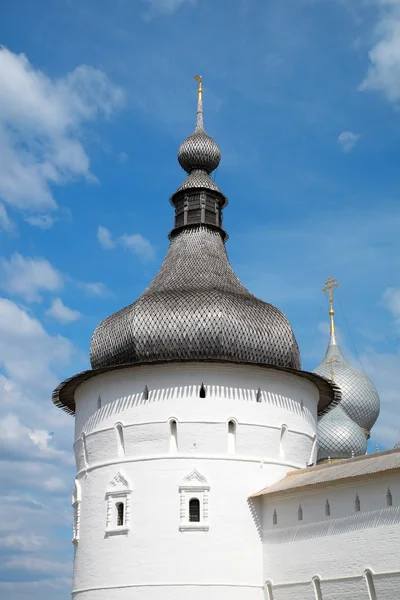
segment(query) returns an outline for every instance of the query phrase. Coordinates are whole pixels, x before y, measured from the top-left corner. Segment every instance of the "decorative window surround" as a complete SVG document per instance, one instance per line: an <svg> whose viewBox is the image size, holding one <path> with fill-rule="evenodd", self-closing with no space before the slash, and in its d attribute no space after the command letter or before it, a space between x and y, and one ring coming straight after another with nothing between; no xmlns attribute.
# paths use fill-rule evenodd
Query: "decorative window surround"
<svg viewBox="0 0 400 600"><path fill-rule="evenodd" d="M81 493L81 488L78 480L75 480L72 498L72 505L74 510L73 527L73 534L72 543L78 544L80 535L80 515Z"/></svg>
<svg viewBox="0 0 400 600"><path fill-rule="evenodd" d="M180 498L180 522L179 529L181 532L188 531L201 531L205 532L209 530L208 517L208 493L210 488L205 478L194 469L183 481L179 488ZM200 521L194 522L189 520L189 502L193 499L198 499L200 504Z"/></svg>
<svg viewBox="0 0 400 600"><path fill-rule="evenodd" d="M118 472L118 473L109 484L106 494L107 508L106 529L105 531L106 535L110 535L127 534L130 529L130 510L131 506L130 497L132 490L130 485L122 472ZM122 525L117 525L118 521L118 510L117 505L121 503L124 505L123 516L124 514L124 521Z"/></svg>

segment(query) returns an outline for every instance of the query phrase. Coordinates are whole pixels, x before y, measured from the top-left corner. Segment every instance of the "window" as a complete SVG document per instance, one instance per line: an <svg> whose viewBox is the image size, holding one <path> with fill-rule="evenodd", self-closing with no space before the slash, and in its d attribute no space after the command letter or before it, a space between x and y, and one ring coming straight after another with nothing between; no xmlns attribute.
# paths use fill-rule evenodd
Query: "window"
<svg viewBox="0 0 400 600"><path fill-rule="evenodd" d="M121 423L117 423L115 427L116 427L117 443L117 449L118 457L123 457L125 456L125 452L124 435L123 426Z"/></svg>
<svg viewBox="0 0 400 600"><path fill-rule="evenodd" d="M331 512L330 511L330 505L328 499L326 500L325 511L325 516L330 516Z"/></svg>
<svg viewBox="0 0 400 600"><path fill-rule="evenodd" d="M285 441L287 433L287 425L283 424L281 427L280 438L280 444L279 453L282 458L284 457L285 453Z"/></svg>
<svg viewBox="0 0 400 600"><path fill-rule="evenodd" d="M177 427L177 422L175 419L171 419L170 422L170 452L175 453L173 452L177 452L178 448Z"/></svg>
<svg viewBox="0 0 400 600"><path fill-rule="evenodd" d="M131 487L122 472L118 472L117 474L109 484L106 494L107 507L106 520L106 535L123 534L128 533L130 526L130 501Z"/></svg>
<svg viewBox="0 0 400 600"><path fill-rule="evenodd" d="M301 521L303 520L303 512L302 507L299 503L298 514L298 520Z"/></svg>
<svg viewBox="0 0 400 600"><path fill-rule="evenodd" d="M200 502L198 498L192 498L189 502L189 521L192 522L200 522Z"/></svg>
<svg viewBox="0 0 400 600"><path fill-rule="evenodd" d="M102 405L101 397L99 394L97 401L97 409L100 409Z"/></svg>
<svg viewBox="0 0 400 600"><path fill-rule="evenodd" d="M388 507L392 506L393 504L392 494L390 488L388 488L386 496L387 504Z"/></svg>
<svg viewBox="0 0 400 600"><path fill-rule="evenodd" d="M275 509L274 508L273 517L273 525L277 525L277 513Z"/></svg>
<svg viewBox="0 0 400 600"><path fill-rule="evenodd" d="M124 524L124 505L122 502L118 502L116 503L117 519L117 526L123 526Z"/></svg>
<svg viewBox="0 0 400 600"><path fill-rule="evenodd" d="M256 401L258 402L262 402L262 393L260 387L259 387L256 394Z"/></svg>
<svg viewBox="0 0 400 600"><path fill-rule="evenodd" d="M355 510L356 512L360 512L361 508L360 501L358 494L357 493L355 500Z"/></svg>
<svg viewBox="0 0 400 600"><path fill-rule="evenodd" d="M231 420L228 423L228 453L232 454L235 453L236 447L236 425L235 421Z"/></svg>
<svg viewBox="0 0 400 600"><path fill-rule="evenodd" d="M179 488L180 498L180 523L179 527L180 531L208 531L209 527L208 522L208 494L210 489L205 478L196 470L193 470L183 481Z"/></svg>
<svg viewBox="0 0 400 600"><path fill-rule="evenodd" d="M267 600L274 600L273 595L272 583L269 581L265 583L266 595Z"/></svg>
<svg viewBox="0 0 400 600"><path fill-rule="evenodd" d="M82 432L81 438L82 440L82 444L84 463L84 468L87 468L88 464L88 458L87 449L86 436L85 432Z"/></svg>
<svg viewBox="0 0 400 600"><path fill-rule="evenodd" d="M372 600L377 600L377 597L373 579L373 575L371 571L367 570L364 574L366 579L367 587L369 595L369 599Z"/></svg>
<svg viewBox="0 0 400 600"><path fill-rule="evenodd" d="M143 392L143 400L148 400L149 396L149 391L147 385L145 385Z"/></svg>
<svg viewBox="0 0 400 600"><path fill-rule="evenodd" d="M314 577L313 580L313 585L315 597L316 600L323 600L321 586L321 582L319 578L320 577Z"/></svg>
<svg viewBox="0 0 400 600"><path fill-rule="evenodd" d="M309 458L308 465L311 465L315 463L316 462L317 448L317 438L315 434L313 437L313 440Z"/></svg>
<svg viewBox="0 0 400 600"><path fill-rule="evenodd" d="M206 390L203 383L202 383L200 388L199 395L200 398L206 398Z"/></svg>
<svg viewBox="0 0 400 600"><path fill-rule="evenodd" d="M73 525L73 534L72 543L78 543L80 536L80 515L81 493L81 488L78 480L75 480L73 493L72 498L72 505L74 510Z"/></svg>

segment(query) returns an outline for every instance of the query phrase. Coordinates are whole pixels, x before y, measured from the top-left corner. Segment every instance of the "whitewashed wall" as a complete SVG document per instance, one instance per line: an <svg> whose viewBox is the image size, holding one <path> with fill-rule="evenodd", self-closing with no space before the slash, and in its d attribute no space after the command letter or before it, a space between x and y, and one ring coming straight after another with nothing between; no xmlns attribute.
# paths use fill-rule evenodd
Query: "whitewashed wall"
<svg viewBox="0 0 400 600"><path fill-rule="evenodd" d="M261 600L263 596L261 525L259 516L247 499L251 493L283 477L288 470L305 466L309 460L316 429L317 389L310 383L293 375L263 368L223 364L202 363L159 365L132 368L101 375L81 385L76 392L76 435L75 450L81 494L79 536L76 546L73 587L75 600L176 599ZM179 487L194 469L205 479L208 487L208 531L180 531L181 511ZM109 483L120 471L130 485L130 530L127 534L107 535L105 531L107 515L107 491ZM236 447L234 453L228 453L228 423L231 418L236 422ZM178 452L170 452L170 419L177 420ZM116 423L123 424L125 456L118 456ZM203 381L206 388L206 398L199 398L199 388ZM255 401L258 387L262 390L261 402ZM147 384L150 396L145 400L142 393ZM281 443L281 427L287 425L287 431Z"/></svg>
<svg viewBox="0 0 400 600"><path fill-rule="evenodd" d="M370 598L364 573L368 570L372 571L377 600L395 600L400 594L400 479L397 473L379 475L339 484L334 483L308 492L300 491L289 496L263 497L264 560L264 581L272 582L273 600L317 600L311 580L316 576L320 577L322 600L376 600L374 596ZM387 506L387 489L391 490L393 506ZM355 511L355 501L357 493L360 501L360 512ZM298 520L299 503L302 507L303 521ZM275 509L277 514L277 524L273 525L273 513ZM329 503L330 516L326 516L326 499Z"/></svg>

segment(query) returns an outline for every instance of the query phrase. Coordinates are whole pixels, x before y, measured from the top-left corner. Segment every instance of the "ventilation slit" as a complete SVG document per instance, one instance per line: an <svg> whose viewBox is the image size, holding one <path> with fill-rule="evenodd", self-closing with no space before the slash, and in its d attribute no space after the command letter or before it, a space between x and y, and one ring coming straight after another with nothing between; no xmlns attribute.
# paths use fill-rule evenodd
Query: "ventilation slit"
<svg viewBox="0 0 400 600"><path fill-rule="evenodd" d="M199 397L202 398L206 398L206 390L204 384L202 383L200 388Z"/></svg>
<svg viewBox="0 0 400 600"><path fill-rule="evenodd" d="M178 448L177 426L177 421L173 419L170 422L170 452L172 453L177 452Z"/></svg>
<svg viewBox="0 0 400 600"><path fill-rule="evenodd" d="M228 453L231 454L235 453L236 447L236 425L235 421L231 420L228 423Z"/></svg>
<svg viewBox="0 0 400 600"><path fill-rule="evenodd" d="M118 457L124 457L125 455L124 433L123 429L123 425L120 423L116 424L117 443L117 447Z"/></svg>

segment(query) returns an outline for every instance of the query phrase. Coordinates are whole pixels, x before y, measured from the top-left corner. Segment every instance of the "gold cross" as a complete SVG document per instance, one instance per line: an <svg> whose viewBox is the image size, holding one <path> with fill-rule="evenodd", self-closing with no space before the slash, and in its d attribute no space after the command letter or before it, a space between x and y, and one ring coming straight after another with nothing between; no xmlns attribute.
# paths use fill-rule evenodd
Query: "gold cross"
<svg viewBox="0 0 400 600"><path fill-rule="evenodd" d="M334 296L333 292L339 285L336 279L330 276L325 283L324 288L323 286L322 291L328 294L329 307L330 323L330 332L332 335L335 333L334 314L333 304L334 300Z"/></svg>
<svg viewBox="0 0 400 600"><path fill-rule="evenodd" d="M336 383L334 381L334 377L333 364L339 362L338 360L332 357L326 363L330 365L330 371L331 379L332 383Z"/></svg>

